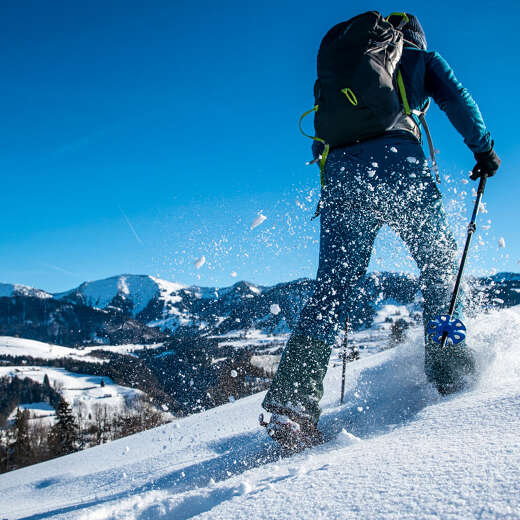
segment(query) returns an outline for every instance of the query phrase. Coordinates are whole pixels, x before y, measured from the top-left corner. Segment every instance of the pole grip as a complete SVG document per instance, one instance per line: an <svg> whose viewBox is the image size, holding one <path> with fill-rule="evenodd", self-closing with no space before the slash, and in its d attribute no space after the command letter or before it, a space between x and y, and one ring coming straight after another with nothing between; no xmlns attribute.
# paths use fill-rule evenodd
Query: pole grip
<svg viewBox="0 0 520 520"><path fill-rule="evenodd" d="M488 178L486 174L482 174L480 177L480 179L478 188L477 193L483 194L485 187L487 179Z"/></svg>

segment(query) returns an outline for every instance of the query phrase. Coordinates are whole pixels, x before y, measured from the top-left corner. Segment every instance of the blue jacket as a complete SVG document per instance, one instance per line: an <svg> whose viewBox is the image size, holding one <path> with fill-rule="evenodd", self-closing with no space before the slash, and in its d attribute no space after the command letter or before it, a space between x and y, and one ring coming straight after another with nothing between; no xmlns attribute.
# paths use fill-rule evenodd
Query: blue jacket
<svg viewBox="0 0 520 520"><path fill-rule="evenodd" d="M439 53L406 46L404 50L400 65L407 96L411 109L422 110L426 105L430 96L446 114L453 125L462 136L467 146L475 153L489 151L492 143L490 134L486 127L479 109L476 103L470 94L457 79L452 69Z"/></svg>

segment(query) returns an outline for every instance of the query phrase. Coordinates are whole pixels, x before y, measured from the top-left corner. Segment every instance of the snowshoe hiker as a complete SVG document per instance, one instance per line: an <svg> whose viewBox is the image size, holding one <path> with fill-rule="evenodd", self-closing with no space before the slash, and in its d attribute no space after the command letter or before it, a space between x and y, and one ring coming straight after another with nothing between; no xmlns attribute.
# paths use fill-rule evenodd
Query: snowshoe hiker
<svg viewBox="0 0 520 520"><path fill-rule="evenodd" d="M367 12L332 28L322 41L318 56L318 79L314 87L315 101L315 131L313 153L322 176L320 249L315 291L302 311L298 323L286 345L276 374L262 404L263 408L273 414L266 428L269 434L284 445L319 442L321 437L304 433L317 431L324 379L339 323L343 323L349 310L347 305L366 272L376 236L383 225L391 226L406 244L420 271L420 286L424 300L423 324L447 309L457 267L456 243L448 227L440 193L421 145L421 129L430 98L434 99L461 135L477 161L472 174L473 180L482 175L492 176L501 165L477 104L456 78L452 69L439 53L428 51L425 33L418 19L408 13L396 13L385 19L378 12ZM443 350L425 334L425 372L443 395L461 390L475 369L471 350L462 343ZM454 314L460 319L462 308L460 302Z"/></svg>

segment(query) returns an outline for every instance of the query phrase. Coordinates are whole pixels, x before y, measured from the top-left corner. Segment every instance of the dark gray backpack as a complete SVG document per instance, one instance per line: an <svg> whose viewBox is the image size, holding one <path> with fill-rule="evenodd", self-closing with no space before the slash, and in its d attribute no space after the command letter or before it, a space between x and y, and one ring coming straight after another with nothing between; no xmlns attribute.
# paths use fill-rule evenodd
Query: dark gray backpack
<svg viewBox="0 0 520 520"><path fill-rule="evenodd" d="M315 106L315 118L314 123L316 136L333 148L380 135L391 128L403 110L397 84L398 66L402 55L403 43L403 36L401 31L395 28L377 12L370 11L338 24L331 29L322 40L318 54L317 65L318 78L314 85ZM403 15L403 24L408 20Z"/></svg>

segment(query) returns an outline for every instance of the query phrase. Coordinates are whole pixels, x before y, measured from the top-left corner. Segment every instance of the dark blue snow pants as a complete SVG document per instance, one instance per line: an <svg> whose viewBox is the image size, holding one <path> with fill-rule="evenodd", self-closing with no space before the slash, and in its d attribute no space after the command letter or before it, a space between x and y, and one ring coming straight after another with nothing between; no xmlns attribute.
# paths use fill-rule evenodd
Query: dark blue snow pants
<svg viewBox="0 0 520 520"><path fill-rule="evenodd" d="M331 151L326 164L326 184L322 191L322 203L319 264L314 292L301 313L299 322L285 348L277 373L262 405L269 411L292 413L318 419L320 412L318 404L323 394L323 381L339 324L343 323L349 310L346 302L353 299L358 283L366 273L376 235L384 224L389 225L405 243L420 272L420 286L424 300L424 324L433 317L447 312L456 270L456 243L448 227L440 193L431 174L421 146L414 137L403 133L385 136ZM463 348L453 349L448 357L426 338L426 374L436 385L457 388L471 367ZM460 305L457 314L460 318Z"/></svg>

